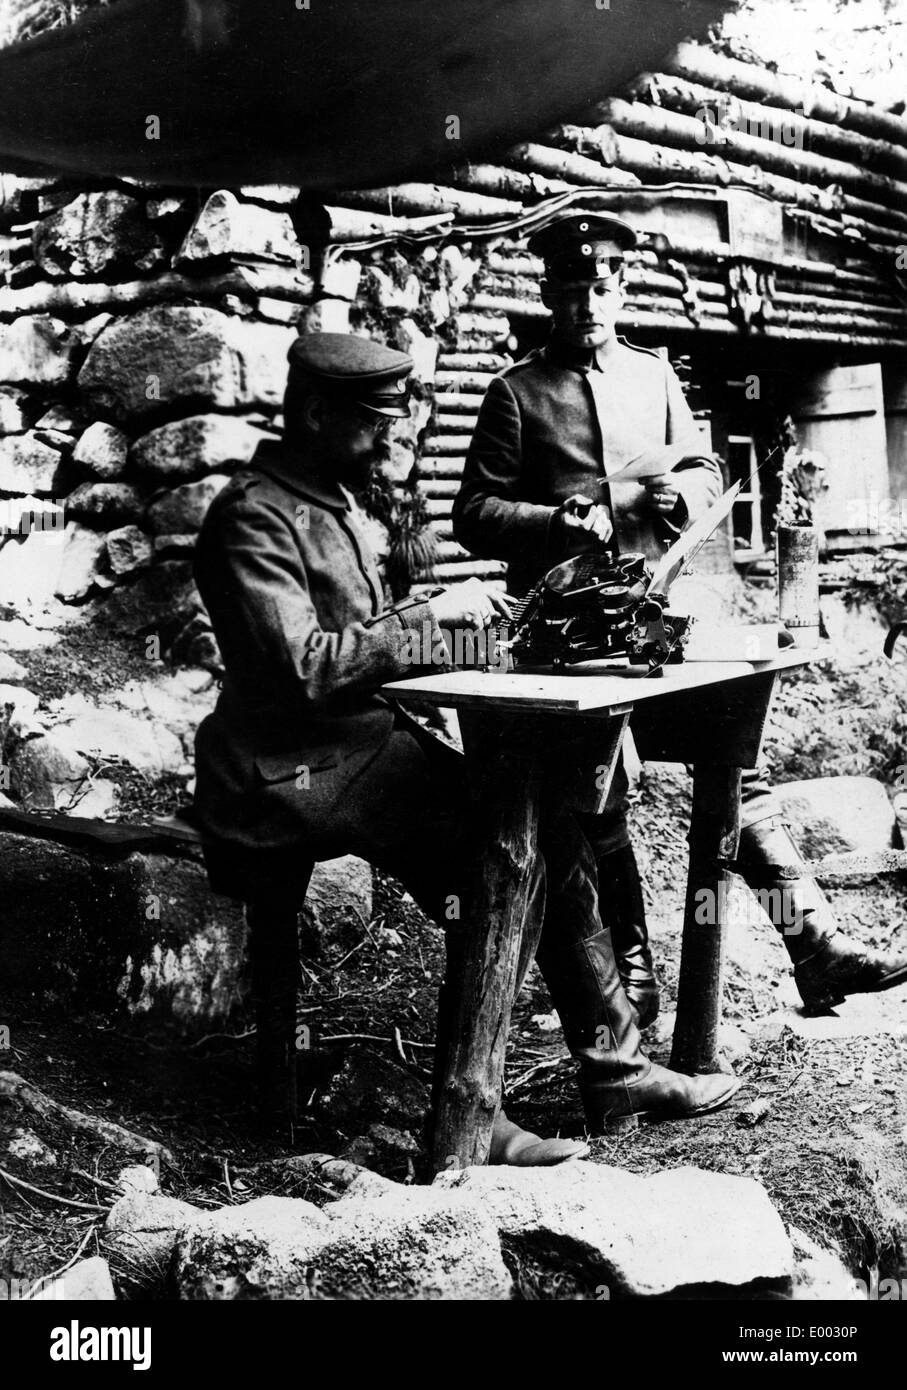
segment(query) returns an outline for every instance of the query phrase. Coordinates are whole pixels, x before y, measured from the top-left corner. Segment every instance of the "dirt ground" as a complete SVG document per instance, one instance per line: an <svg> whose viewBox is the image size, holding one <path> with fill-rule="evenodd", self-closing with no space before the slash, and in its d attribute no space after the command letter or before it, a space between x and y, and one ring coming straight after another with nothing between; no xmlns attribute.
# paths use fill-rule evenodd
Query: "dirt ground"
<svg viewBox="0 0 907 1390"><path fill-rule="evenodd" d="M391 880L378 881L373 919L304 956L305 986L299 1017L312 1031L302 1077L306 1109L293 1138L263 1136L254 1117L251 1017L239 1017L232 1032L188 1044L165 1034L136 1036L115 1018L59 1016L51 1007L5 1000L13 1024L11 1048L0 1062L67 1105L110 1119L168 1145L176 1161L162 1173L164 1190L204 1208L280 1190L319 1199L318 1187L301 1187L278 1163L290 1152L339 1152L373 1123L394 1123L414 1140L378 1160L391 1177L425 1180L418 1121L392 1120L360 1095L337 1115L323 1101L342 1062L410 1078L418 1091L428 1076L443 937ZM732 945L726 989L727 1051L746 1086L727 1110L697 1121L644 1125L618 1139L593 1141L593 1158L641 1172L687 1164L760 1178L786 1221L841 1252L852 1271L864 1279L907 1275L907 1219L903 1194L907 1177L907 1035L814 1041L781 1024L765 1028L790 998L784 949L767 925L738 932ZM123 1153L0 1102L0 1169L32 1189L0 1179L0 1278L38 1278L62 1267L78 1249L93 1254L117 1173L129 1160ZM780 779L856 771L894 781L904 758L904 671L850 655L825 660L784 682L766 751ZM648 768L631 807L663 994L663 1016L645 1038L652 1057L667 1061L678 966L690 783L683 769ZM557 1021L540 978L534 972L516 1005L507 1059L510 1116L541 1133L582 1133L581 1108ZM871 944L907 943L904 887L889 880L830 893L853 935ZM40 1160L9 1157L7 1140L20 1129L31 1130L51 1153ZM769 1102L765 1118L750 1126L740 1114L758 1098ZM170 810L179 790L155 790L154 813Z"/></svg>

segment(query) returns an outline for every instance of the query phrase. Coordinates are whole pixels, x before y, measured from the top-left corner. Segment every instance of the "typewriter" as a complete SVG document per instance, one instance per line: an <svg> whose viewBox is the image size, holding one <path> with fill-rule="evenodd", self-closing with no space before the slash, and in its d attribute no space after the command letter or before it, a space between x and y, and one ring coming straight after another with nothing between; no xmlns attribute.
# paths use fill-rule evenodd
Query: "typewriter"
<svg viewBox="0 0 907 1390"><path fill-rule="evenodd" d="M650 589L653 577L642 554L628 553L616 556L590 554L566 561L549 570L517 606L509 626L511 659L515 670L537 667L561 668L592 662L641 668L637 674L648 674L668 662L681 662L691 619L668 613L666 596Z"/></svg>

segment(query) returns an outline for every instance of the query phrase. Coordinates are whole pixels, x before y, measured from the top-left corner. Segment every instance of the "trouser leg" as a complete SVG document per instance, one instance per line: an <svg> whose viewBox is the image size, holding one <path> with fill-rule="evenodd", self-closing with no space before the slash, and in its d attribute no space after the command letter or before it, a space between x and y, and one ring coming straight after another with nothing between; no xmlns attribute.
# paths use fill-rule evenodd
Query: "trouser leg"
<svg viewBox="0 0 907 1390"><path fill-rule="evenodd" d="M609 931L603 927L598 908L598 885L595 853L577 817L564 811L545 818L539 834L546 863L546 911L537 960L562 1023L566 1044L578 1063L578 1080L588 1127L598 1133L614 1121L633 1114L686 1117L706 1113L726 1103L740 1084L727 1076L686 1077L650 1062L643 1053L636 1021L622 985Z"/></svg>
<svg viewBox="0 0 907 1390"><path fill-rule="evenodd" d="M297 1053L296 1012L300 973L297 926L302 894L262 893L246 905L252 967L252 988L256 1022L256 1059L259 1106L265 1123L293 1124L297 1115L297 1088L296 1071Z"/></svg>

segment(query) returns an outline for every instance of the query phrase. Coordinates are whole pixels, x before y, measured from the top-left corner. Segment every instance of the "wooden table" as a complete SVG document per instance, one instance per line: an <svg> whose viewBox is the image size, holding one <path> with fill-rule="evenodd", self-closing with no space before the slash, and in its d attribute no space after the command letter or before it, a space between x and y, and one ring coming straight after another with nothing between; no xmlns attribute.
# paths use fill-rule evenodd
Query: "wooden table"
<svg viewBox="0 0 907 1390"><path fill-rule="evenodd" d="M738 849L740 771L756 765L774 687L780 672L810 663L816 653L789 649L761 662L688 660L646 680L620 675L517 673L464 670L429 675L385 685L384 693L407 707L449 706L458 709L475 796L474 805L479 842L462 985L435 1130L435 1170L486 1162L500 1092L507 1037L521 950L534 949L535 942L523 942L523 925L537 844L541 792L562 796L577 810L597 812L603 807L618 762L623 734L630 720L641 758L693 764L693 791L689 865L677 1009L671 1066L687 1073L726 1070L718 1050L728 871ZM713 922L703 926L701 906L714 903Z"/></svg>

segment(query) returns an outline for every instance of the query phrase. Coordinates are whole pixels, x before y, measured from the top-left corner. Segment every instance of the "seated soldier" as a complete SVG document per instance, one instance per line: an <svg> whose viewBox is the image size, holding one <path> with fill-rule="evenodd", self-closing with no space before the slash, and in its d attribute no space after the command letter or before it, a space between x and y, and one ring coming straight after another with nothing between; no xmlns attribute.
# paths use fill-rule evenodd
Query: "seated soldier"
<svg viewBox="0 0 907 1390"><path fill-rule="evenodd" d="M284 407L284 439L261 444L250 465L238 471L212 504L202 528L195 558L196 578L222 652L226 675L217 706L199 727L196 743L198 820L210 839L228 852L229 881L220 869L214 886L245 899L254 933L294 923L304 888L304 861L355 853L397 877L429 915L447 930L447 967L439 1003L436 1078L449 1035L451 996L461 968L461 936L443 910L453 894L467 907L471 823L462 757L435 739L379 693L384 682L414 674L412 634L430 626L433 650L444 649L441 628L480 631L506 610L504 599L475 580L386 607L376 563L356 520L355 494L367 485L391 420L408 414L405 380L413 364L405 355L351 335L309 334L293 344ZM639 1035L612 958L596 966L594 998L584 997L587 956L603 933L597 907L596 853L574 814L553 804L542 809L538 871L525 923L523 974L544 921L546 979L579 983L570 1023L590 1128L631 1112L684 1118L724 1105L740 1084L727 1076L686 1077L651 1063L641 1052ZM540 1140L510 1124L501 1112L494 1128L491 1162L556 1163L583 1150L568 1140Z"/></svg>
<svg viewBox="0 0 907 1390"><path fill-rule="evenodd" d="M631 346L616 334L622 300L624 254L637 243L634 229L618 217L590 212L572 212L534 233L528 247L545 261L542 300L553 316L547 345L500 373L492 382L482 404L453 513L455 539L476 555L508 562L508 590L519 597L554 564L598 546L617 552L642 552L652 562L721 494L722 478L715 461L704 453L700 435L673 368L657 351ZM775 924L793 961L796 984L808 1009L821 1011L853 993L888 989L907 980L907 956L886 954L857 945L840 932L830 905L804 867L762 768L743 772L739 870L749 884L782 907ZM655 1020L659 1004L639 875L622 806L627 782L617 776L598 831L583 826L603 849L598 862L601 919L608 925L620 975L641 1027ZM673 468L639 482L608 478L633 458L664 445L675 445Z"/></svg>

